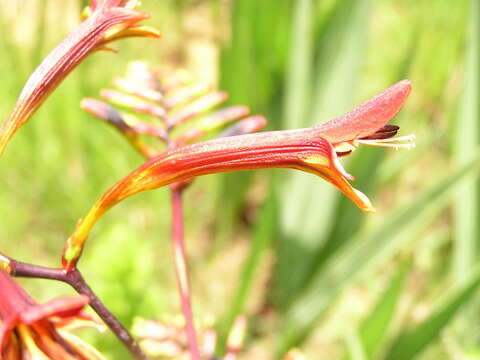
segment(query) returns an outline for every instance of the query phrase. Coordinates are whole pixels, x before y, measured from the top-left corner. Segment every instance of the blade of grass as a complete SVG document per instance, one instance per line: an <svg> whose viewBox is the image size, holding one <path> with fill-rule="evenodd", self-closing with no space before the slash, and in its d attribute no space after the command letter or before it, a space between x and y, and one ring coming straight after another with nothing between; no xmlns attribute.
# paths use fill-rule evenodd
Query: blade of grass
<svg viewBox="0 0 480 360"><path fill-rule="evenodd" d="M368 360L369 358L364 347L358 332L356 328L349 328L345 336L350 358L350 359L355 360Z"/></svg>
<svg viewBox="0 0 480 360"><path fill-rule="evenodd" d="M295 50L290 53L289 62L286 77L285 103L283 124L288 128L299 128L304 126L309 116L308 106L309 106L312 88L311 80L313 69L312 57L314 52L313 35L313 0L298 0L295 5L292 23L291 47L295 43ZM293 194L289 197L279 194L282 203L280 213L281 219L280 223L282 235L278 247L278 261L276 285L274 297L274 302L281 306L285 306L288 285L293 283L290 276L291 266L285 266L292 261L297 264L296 258L303 256L303 251L297 247L294 224L299 220L298 206L284 210L286 204L292 204L294 200L306 205L308 199L303 191L303 197L299 198L302 185L309 186L301 183L306 177L290 177L284 186L292 190Z"/></svg>
<svg viewBox="0 0 480 360"><path fill-rule="evenodd" d="M449 291L445 296L446 300L434 310L433 314L420 324L400 334L394 342L387 354L386 359L393 360L408 360L416 357L439 335L441 331L458 312L476 293L480 284L480 268L476 267L473 272L471 270L468 278L464 280L463 284Z"/></svg>
<svg viewBox="0 0 480 360"><path fill-rule="evenodd" d="M459 117L455 123L456 128L453 150L457 163L462 164L466 162L470 153L477 150L477 147L480 143L480 127L478 121L480 114L480 73L479 69L480 63L480 5L478 1L470 1L470 20L468 25L466 61L465 68L465 82L461 100ZM478 220L480 216L480 185L477 179L470 179L468 182L464 182L458 190L454 210L453 276L456 281L461 282L471 273L473 267L478 263L480 250L478 243L480 236L480 229ZM471 343L476 340L472 334L471 317L477 315L473 306L466 308L458 322L459 330L462 334L462 342ZM478 331L478 326L474 329Z"/></svg>
<svg viewBox="0 0 480 360"><path fill-rule="evenodd" d="M387 331L393 316L399 299L403 291L406 279L411 267L411 262L408 261L399 266L389 286L379 299L379 301L375 304L371 313L361 324L359 330L359 337L367 358L374 359L376 353L382 345L386 337Z"/></svg>
<svg viewBox="0 0 480 360"><path fill-rule="evenodd" d="M459 164L464 164L468 159L470 154L476 150L480 140L480 128L479 124L480 110L480 34L480 5L478 1L472 1L471 5L465 76L465 89L463 94L460 112L457 123L454 150L456 158ZM454 209L455 221L455 236L453 262L455 278L459 281L463 280L470 272L472 267L478 262L479 252L478 240L480 236L480 232L478 220L480 216L479 199L480 201L479 185L477 179L470 179L470 181L463 183L456 193L457 199Z"/></svg>
<svg viewBox="0 0 480 360"><path fill-rule="evenodd" d="M313 0L298 0L294 9L291 41L295 46L295 51L291 53L286 76L285 105L284 115L285 125L290 128L300 128L305 126L308 115L308 110L312 85L310 82L313 70L313 19L312 15L313 9Z"/></svg>
<svg viewBox="0 0 480 360"><path fill-rule="evenodd" d="M363 274L387 260L409 241L413 241L449 203L451 194L457 184L469 174L469 178L478 176L480 154L478 153L466 164L458 168L433 185L428 187L418 196L413 201L394 211L375 229L365 236L360 236L329 259L322 272L315 277L310 285L298 298L285 317L278 353L281 354L290 348L304 341L312 328L346 286Z"/></svg>

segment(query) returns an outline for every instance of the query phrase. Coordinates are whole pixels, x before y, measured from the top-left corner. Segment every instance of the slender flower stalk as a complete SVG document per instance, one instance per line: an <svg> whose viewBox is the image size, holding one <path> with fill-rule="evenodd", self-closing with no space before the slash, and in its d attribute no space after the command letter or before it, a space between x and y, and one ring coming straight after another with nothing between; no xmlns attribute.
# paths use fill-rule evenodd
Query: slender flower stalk
<svg viewBox="0 0 480 360"><path fill-rule="evenodd" d="M201 360L197 339L197 336L193 319L193 315L191 303L191 296L188 269L187 257L184 239L184 225L182 203L182 190L171 189L172 215L172 231L173 249L177 282L179 289L181 304L185 322L185 328L187 335L191 358L193 360Z"/></svg>
<svg viewBox="0 0 480 360"><path fill-rule="evenodd" d="M107 45L113 41L128 37L160 37L159 33L153 28L138 25L139 22L148 18L147 14L134 10L138 1L115 1L107 0L100 4L98 1L93 0L85 13L87 18L47 56L30 77L21 93L13 110L0 129L0 155L2 154L8 142L18 129L27 122L49 96L73 69L77 67L87 56L98 50L108 49Z"/></svg>
<svg viewBox="0 0 480 360"><path fill-rule="evenodd" d="M222 172L271 168L291 168L311 173L321 177L336 187L354 202L365 213L375 212L367 196L351 186L349 182L355 178L346 172L339 161L339 157L349 154L360 145L388 146L397 148L413 146L413 136L400 138L400 142L392 138L396 134L398 127L385 124L403 107L412 87L407 79L397 83L351 111L345 115L318 126L306 129L266 132L222 138L173 149L153 158L116 183L97 201L85 217L79 221L74 232L67 241L62 261L64 268L68 270L74 267L83 249L84 243L97 220L107 211L122 200L138 193L204 175Z"/></svg>
<svg viewBox="0 0 480 360"><path fill-rule="evenodd" d="M225 125L238 120L248 115L250 111L248 107L244 106L234 106L219 110L203 118L199 124L196 124L173 140L177 146L184 145L200 138L211 131L220 128ZM266 121L262 124L265 125Z"/></svg>

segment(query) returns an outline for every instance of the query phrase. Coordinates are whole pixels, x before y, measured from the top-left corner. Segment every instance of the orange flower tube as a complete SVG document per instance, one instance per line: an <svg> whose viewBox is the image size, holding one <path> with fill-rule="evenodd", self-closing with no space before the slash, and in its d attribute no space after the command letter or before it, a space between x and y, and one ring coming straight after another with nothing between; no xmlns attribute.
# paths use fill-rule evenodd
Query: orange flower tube
<svg viewBox="0 0 480 360"><path fill-rule="evenodd" d="M370 100L360 105L345 115L319 126L304 129L267 132L220 138L174 149L153 158L116 183L93 206L85 218L80 220L74 232L67 241L63 258L63 265L68 270L74 266L80 255L85 241L92 227L105 212L119 202L135 194L199 176L223 172L272 168L291 168L311 173L321 177L336 187L355 203L365 213L375 212L367 196L351 186L349 181L354 179L344 170L338 157L348 154L361 144L385 147L412 147L414 136L395 138L398 127L385 124L400 110L409 94L411 86L409 82L405 80L394 85Z"/></svg>

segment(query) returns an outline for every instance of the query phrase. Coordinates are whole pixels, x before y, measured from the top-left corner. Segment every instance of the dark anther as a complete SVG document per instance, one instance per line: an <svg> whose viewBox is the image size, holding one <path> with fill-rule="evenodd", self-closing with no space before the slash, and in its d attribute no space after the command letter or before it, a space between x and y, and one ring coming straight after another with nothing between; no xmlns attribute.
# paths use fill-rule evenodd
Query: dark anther
<svg viewBox="0 0 480 360"><path fill-rule="evenodd" d="M385 126L381 128L371 135L361 138L361 140L368 140L385 139L390 138L396 135L399 129L399 126L393 125L385 125Z"/></svg>
<svg viewBox="0 0 480 360"><path fill-rule="evenodd" d="M338 157L342 157L348 155L353 151L351 150L347 151L339 152L336 152L336 154Z"/></svg>

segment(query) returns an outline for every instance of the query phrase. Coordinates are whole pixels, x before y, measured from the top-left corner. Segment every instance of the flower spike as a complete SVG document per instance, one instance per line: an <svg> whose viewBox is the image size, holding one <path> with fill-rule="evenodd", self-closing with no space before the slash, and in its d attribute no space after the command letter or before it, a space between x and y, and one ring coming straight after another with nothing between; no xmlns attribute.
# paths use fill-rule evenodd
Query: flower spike
<svg viewBox="0 0 480 360"><path fill-rule="evenodd" d="M85 13L87 17L85 21L80 24L77 29L61 42L43 61L30 77L21 93L13 110L0 129L0 155L2 154L8 142L18 129L27 122L40 106L74 68L89 55L95 51L107 48L107 44L118 39L135 36L159 37L159 33L155 29L137 25L141 21L149 18L147 14L134 10L137 1L107 0L100 4L96 1L91 1L90 5Z"/></svg>

